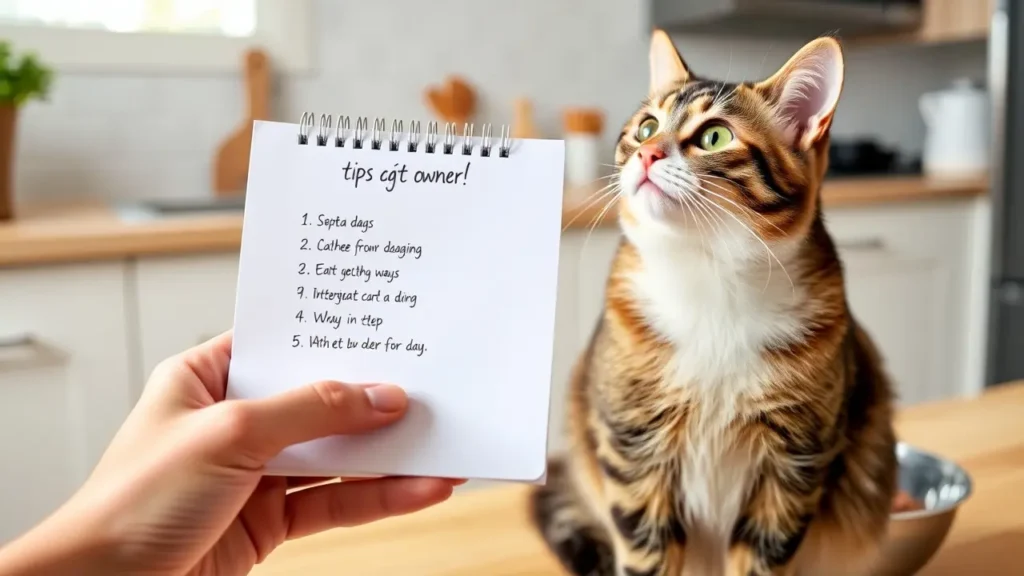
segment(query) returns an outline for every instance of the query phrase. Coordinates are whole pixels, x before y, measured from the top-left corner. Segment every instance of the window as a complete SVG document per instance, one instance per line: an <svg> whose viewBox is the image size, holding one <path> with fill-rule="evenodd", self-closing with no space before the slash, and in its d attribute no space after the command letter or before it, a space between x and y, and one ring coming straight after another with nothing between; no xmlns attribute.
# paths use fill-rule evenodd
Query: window
<svg viewBox="0 0 1024 576"><path fill-rule="evenodd" d="M267 50L274 67L283 71L302 72L311 67L309 28L312 0L0 0L0 37L10 41L15 52L36 51L44 61L64 70L87 70L156 72L168 70L182 72L239 71L245 49L256 46Z"/></svg>
<svg viewBox="0 0 1024 576"><path fill-rule="evenodd" d="M0 2L0 21L12 24L95 29L118 32L208 33L236 37L250 37L255 31L256 0L127 0L93 0L86 2L78 0L4 0Z"/></svg>

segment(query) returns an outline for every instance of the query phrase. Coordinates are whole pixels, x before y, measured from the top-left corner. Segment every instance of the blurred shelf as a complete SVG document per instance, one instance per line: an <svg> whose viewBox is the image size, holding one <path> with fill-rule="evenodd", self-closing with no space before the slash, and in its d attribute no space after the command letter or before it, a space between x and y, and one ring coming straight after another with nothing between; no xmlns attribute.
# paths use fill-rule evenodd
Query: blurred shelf
<svg viewBox="0 0 1024 576"><path fill-rule="evenodd" d="M917 29L898 33L858 36L847 40L846 44L853 46L908 44L928 45L967 42L979 42L987 40L990 30L990 24L998 0L922 0L923 18L921 25Z"/></svg>

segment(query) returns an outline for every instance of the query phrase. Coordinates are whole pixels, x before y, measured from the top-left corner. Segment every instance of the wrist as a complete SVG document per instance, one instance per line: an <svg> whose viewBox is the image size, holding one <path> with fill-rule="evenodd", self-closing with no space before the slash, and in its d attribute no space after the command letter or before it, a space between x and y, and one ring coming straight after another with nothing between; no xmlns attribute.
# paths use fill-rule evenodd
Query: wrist
<svg viewBox="0 0 1024 576"><path fill-rule="evenodd" d="M0 576L36 576L64 574L80 574L87 575L112 574L113 560L116 556L115 546L103 540L103 531L95 529L83 518L59 511L18 539L0 548Z"/></svg>

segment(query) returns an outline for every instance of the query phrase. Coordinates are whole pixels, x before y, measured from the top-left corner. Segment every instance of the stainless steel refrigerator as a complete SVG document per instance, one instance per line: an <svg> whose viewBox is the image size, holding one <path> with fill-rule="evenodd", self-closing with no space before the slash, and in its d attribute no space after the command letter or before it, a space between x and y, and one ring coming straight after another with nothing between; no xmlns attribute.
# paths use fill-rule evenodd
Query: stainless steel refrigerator
<svg viewBox="0 0 1024 576"><path fill-rule="evenodd" d="M986 384L990 386L1009 381L1024 379L1024 105L1024 2L1017 0L998 0L991 25L988 54L989 65L988 80L992 106L993 156L991 179L992 197L992 235L991 290L989 301L989 327L987 349Z"/></svg>

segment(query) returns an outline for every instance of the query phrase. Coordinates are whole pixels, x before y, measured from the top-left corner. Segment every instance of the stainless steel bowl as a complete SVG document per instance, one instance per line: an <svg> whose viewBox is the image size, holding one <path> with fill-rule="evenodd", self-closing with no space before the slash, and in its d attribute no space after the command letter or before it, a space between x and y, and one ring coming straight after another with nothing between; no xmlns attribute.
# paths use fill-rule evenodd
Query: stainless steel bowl
<svg viewBox="0 0 1024 576"><path fill-rule="evenodd" d="M879 569L875 576L912 576L928 563L945 540L960 505L968 499L972 491L972 480L965 470L952 461L903 443L898 443L896 451L899 464L899 487L924 504L925 510L895 513L891 517L889 533L883 546Z"/></svg>

